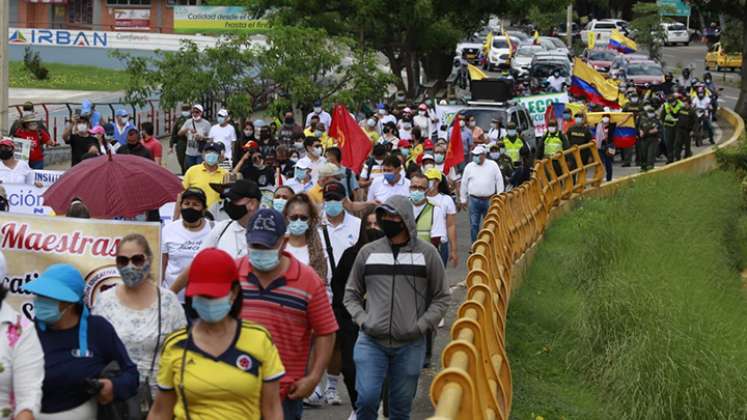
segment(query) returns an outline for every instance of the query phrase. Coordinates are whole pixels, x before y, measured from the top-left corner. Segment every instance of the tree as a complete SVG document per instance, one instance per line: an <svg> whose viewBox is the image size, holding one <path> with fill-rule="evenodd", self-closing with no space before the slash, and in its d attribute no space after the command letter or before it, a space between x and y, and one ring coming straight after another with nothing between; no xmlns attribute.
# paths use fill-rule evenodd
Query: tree
<svg viewBox="0 0 747 420"><path fill-rule="evenodd" d="M331 34L348 37L356 40L360 46L378 51L386 57L398 88L411 98L418 96L421 80L421 65L430 80L444 80L450 72L455 44L483 25L491 12L500 11L501 0L470 0L458 1L420 0L410 1L388 0L244 0L248 7L260 6L272 13L274 21L287 25L301 24L323 28Z"/></svg>
<svg viewBox="0 0 747 420"><path fill-rule="evenodd" d="M661 26L660 8L657 4L649 3L637 3L633 8L634 19L630 23L635 33L636 41L639 47L643 47L648 50L650 59L661 61L661 47L666 37L666 35Z"/></svg>
<svg viewBox="0 0 747 420"><path fill-rule="evenodd" d="M722 14L740 23L740 25L730 25L725 28L722 36L726 38L737 37L741 37L741 41L735 43L741 46L741 52L744 60L747 56L747 0L690 0L690 3L702 10L716 14ZM734 110L744 118L747 118L747 65L743 63L741 70L741 78L740 95ZM733 31L737 33L726 33Z"/></svg>
<svg viewBox="0 0 747 420"><path fill-rule="evenodd" d="M218 42L217 46L200 50L195 43L186 41L177 52L159 52L156 58L135 57L120 53L114 54L125 62L128 81L125 101L132 103L141 104L155 93L159 92L163 106L170 107L181 101L192 101L207 97L222 103L236 115L246 115L258 109L268 107L274 112L297 108L306 109L316 99L343 102L354 109L386 90L392 79L379 69L373 52L358 48L351 40L339 37L329 37L323 29L299 27L274 27L267 34L266 42L259 42L244 36L234 36ZM188 77L175 77L182 74Z"/></svg>

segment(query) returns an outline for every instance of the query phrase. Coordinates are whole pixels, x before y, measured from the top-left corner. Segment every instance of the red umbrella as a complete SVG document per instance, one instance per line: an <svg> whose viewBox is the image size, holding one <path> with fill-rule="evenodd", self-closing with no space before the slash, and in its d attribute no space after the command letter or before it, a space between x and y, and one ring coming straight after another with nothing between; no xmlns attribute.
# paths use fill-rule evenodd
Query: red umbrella
<svg viewBox="0 0 747 420"><path fill-rule="evenodd" d="M103 156L87 159L69 170L43 194L44 204L51 207L58 214L65 214L72 199L78 197L88 208L93 218L133 217L149 210L157 209L166 203L175 201L177 196L183 189L178 177L149 159L131 155L119 155Z"/></svg>

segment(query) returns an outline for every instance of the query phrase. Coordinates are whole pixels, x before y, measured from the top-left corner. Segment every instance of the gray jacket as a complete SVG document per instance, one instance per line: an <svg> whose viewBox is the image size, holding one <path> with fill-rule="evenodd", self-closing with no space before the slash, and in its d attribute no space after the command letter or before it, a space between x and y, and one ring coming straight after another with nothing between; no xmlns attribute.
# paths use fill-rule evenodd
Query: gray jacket
<svg viewBox="0 0 747 420"><path fill-rule="evenodd" d="M388 238L382 238L366 245L358 253L345 289L344 304L356 324L368 335L382 345L389 347L400 347L424 336L428 331L436 328L448 309L450 294L442 261L438 252L433 245L416 237L416 224L411 203L407 197L393 196L386 200L385 204L393 207L402 218L409 233L410 240L400 248L396 260Z"/></svg>

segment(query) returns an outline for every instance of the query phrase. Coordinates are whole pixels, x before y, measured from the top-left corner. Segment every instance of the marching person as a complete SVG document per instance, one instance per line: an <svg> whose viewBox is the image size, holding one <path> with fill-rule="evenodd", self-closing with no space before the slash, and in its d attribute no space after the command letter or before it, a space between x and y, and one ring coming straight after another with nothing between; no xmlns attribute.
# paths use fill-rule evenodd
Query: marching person
<svg viewBox="0 0 747 420"><path fill-rule="evenodd" d="M313 188L315 184L312 180L310 162L302 159L296 163L294 170L294 176L286 181L285 185L291 188L297 194L307 192Z"/></svg>
<svg viewBox="0 0 747 420"><path fill-rule="evenodd" d="M394 419L409 419L410 413L426 351L425 335L435 329L448 308L450 296L444 268L437 250L429 243L418 238L412 204L407 197L393 196L376 209L377 221L386 236L361 248L355 260L345 289L344 304L360 331L354 350L354 359L357 373L356 382L357 399L356 414L358 420L376 420L384 379L389 378L389 416Z"/></svg>
<svg viewBox="0 0 747 420"><path fill-rule="evenodd" d="M456 219L457 209L453 198L449 195L441 193L439 188L443 175L441 171L436 168L426 169L425 176L427 177L429 185L427 195L429 202L441 208L446 216L446 223L447 235L441 238L441 243L437 246L441 255L445 267L449 260L455 268L458 264L457 245L457 236Z"/></svg>
<svg viewBox="0 0 747 420"><path fill-rule="evenodd" d="M594 139L602 161L604 165L606 176L606 181L611 181L613 176L614 147L612 138L613 130L611 120L609 114L604 114L596 127Z"/></svg>
<svg viewBox="0 0 747 420"><path fill-rule="evenodd" d="M218 201L220 197L217 191L210 187L210 183L221 184L227 172L225 169L219 166L220 151L218 145L209 142L204 148L204 160L190 167L185 174L182 180L182 184L185 190L192 188L200 188L206 195L208 208Z"/></svg>
<svg viewBox="0 0 747 420"><path fill-rule="evenodd" d="M43 394L41 412L36 418L42 420L61 420L65 419L96 420L98 411L97 403L108 404L115 400L123 402L136 394L138 386L138 373L136 365L132 362L125 347L110 323L102 317L91 315L83 300L85 283L79 271L69 264L55 264L48 267L40 276L23 287L25 292L34 294L34 309L37 331L44 353L45 374L42 388ZM119 372L102 378L102 372L112 361L119 365Z"/></svg>
<svg viewBox="0 0 747 420"><path fill-rule="evenodd" d="M62 136L64 143L70 145L71 153L71 166L77 165L82 159L83 155L89 152L92 145L98 149L99 142L96 137L91 135L89 131L91 127L89 124L89 118L86 116L74 114L65 127Z"/></svg>
<svg viewBox="0 0 747 420"><path fill-rule="evenodd" d="M677 113L677 122L675 127L674 158L675 161L680 161L683 157L683 148L684 150L684 158L692 157L691 144L691 133L696 123L696 119L697 117L694 110L691 106L689 97L685 97L682 102L683 105Z"/></svg>
<svg viewBox="0 0 747 420"><path fill-rule="evenodd" d="M409 191L410 181L406 178L402 172L402 162L398 157L389 155L384 161L383 166L384 173L382 177L375 177L369 188L367 200L369 202L380 203L385 201L390 197L394 195L400 195L406 197L409 195Z"/></svg>
<svg viewBox="0 0 747 420"><path fill-rule="evenodd" d="M113 125L113 138L121 145L126 145L130 129L135 128L135 125L130 122L129 115L128 111L123 108L117 110L115 114L115 122Z"/></svg>
<svg viewBox="0 0 747 420"><path fill-rule="evenodd" d="M162 146L159 139L154 136L154 127L152 122L146 121L141 124L142 132L143 132L142 139L142 144L148 151L151 155L153 159L159 166L163 166L163 157Z"/></svg>
<svg viewBox="0 0 747 420"><path fill-rule="evenodd" d="M214 142L221 142L224 146L224 157L231 165L235 164L234 159L238 159L238 156L234 157L233 152L235 143L237 139L236 130L232 124L230 124L231 120L229 113L226 109L220 109L217 114L217 123L210 128L208 136Z"/></svg>
<svg viewBox="0 0 747 420"><path fill-rule="evenodd" d="M637 128L642 108L637 92L633 90L629 98L629 102L622 108L623 112L629 112L633 114L634 124ZM636 163L639 167L641 158L639 142L637 138L634 146L622 149L623 167L630 167L632 162L632 156L634 149L636 156Z"/></svg>
<svg viewBox="0 0 747 420"><path fill-rule="evenodd" d="M423 241L430 242L437 248L440 246L442 238L446 238L446 215L441 207L430 203L427 196L429 189L429 182L425 175L419 172L412 175L410 182L410 192L409 197L413 208L413 212L415 219L417 237Z"/></svg>
<svg viewBox="0 0 747 420"><path fill-rule="evenodd" d="M187 170L193 166L202 162L202 156L204 144L209 136L209 132L212 126L210 122L203 118L203 107L199 104L193 104L191 112L191 118L186 120L177 134L179 136L186 136L187 140L187 146L185 150L185 157L184 166Z"/></svg>
<svg viewBox="0 0 747 420"><path fill-rule="evenodd" d="M567 133L568 141L570 146L576 146L580 147L591 142L593 139L590 131L586 123L585 115L580 113L575 116L575 122L573 126L569 128ZM590 162L591 156L591 152L587 149L581 150L581 165L586 164ZM572 170L576 168L575 161L573 166Z"/></svg>
<svg viewBox="0 0 747 420"><path fill-rule="evenodd" d="M193 262L186 291L192 309L196 312L198 318L190 327L179 329L166 339L162 348L158 373L158 393L148 420L180 420L217 418L221 419L282 420L283 416L279 396L279 383L286 373L273 340L277 339L260 325L238 319L242 306L242 295L235 263L232 257L225 252L214 248L207 248L198 253Z"/></svg>
<svg viewBox="0 0 747 420"><path fill-rule="evenodd" d="M180 174L184 174L188 168L185 165L185 157L187 145L187 136L178 134L185 122L191 117L191 108L189 104L186 103L181 105L181 112L174 123L169 143L170 153L176 152L178 162L181 170Z"/></svg>
<svg viewBox="0 0 747 420"><path fill-rule="evenodd" d="M142 143L140 138L140 134L137 128L132 127L128 130L126 138L126 143L119 147L116 153L123 155L133 155L142 157L153 161L154 159L150 152Z"/></svg>
<svg viewBox="0 0 747 420"><path fill-rule="evenodd" d="M466 165L462 178L459 195L462 207L468 207L469 211L470 229L471 241L474 242L479 231L482 219L486 214L488 210L491 196L504 192L504 183L503 176L497 164L493 161L486 159L486 152L483 146L475 146L471 153L472 161Z"/></svg>

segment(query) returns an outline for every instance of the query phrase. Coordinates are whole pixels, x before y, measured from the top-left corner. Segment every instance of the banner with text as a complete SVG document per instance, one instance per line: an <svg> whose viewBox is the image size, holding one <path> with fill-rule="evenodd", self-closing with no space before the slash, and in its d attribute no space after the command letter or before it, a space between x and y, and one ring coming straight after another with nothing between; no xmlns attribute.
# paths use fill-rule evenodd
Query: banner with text
<svg viewBox="0 0 747 420"><path fill-rule="evenodd" d="M535 131L535 135L538 137L544 135L546 128L545 113L550 104L555 103L567 103L569 100L567 93L560 93L556 94L549 94L515 98L526 107L531 116Z"/></svg>
<svg viewBox="0 0 747 420"><path fill-rule="evenodd" d="M248 13L246 7L226 6L174 6L174 33L198 33L251 32L260 32L269 28L269 22L264 19L257 19Z"/></svg>
<svg viewBox="0 0 747 420"><path fill-rule="evenodd" d="M170 51L178 51L184 40L192 41L201 49L215 46L219 38L212 36L182 35L138 32L89 31L72 29L66 30L23 28L9 28L8 41L10 45L26 45L63 47L141 50L153 51L157 50Z"/></svg>
<svg viewBox="0 0 747 420"><path fill-rule="evenodd" d="M6 259L6 277L1 280L9 293L6 299L13 307L31 318L33 295L23 292L23 285L37 278L49 265L60 263L69 263L79 269L85 281L85 301L88 306L93 304L98 293L121 281L115 263L116 252L120 239L130 233L139 233L144 235L154 253L151 276L155 281L160 283L161 264L160 223L130 222L106 220L68 218L0 213L0 247Z"/></svg>

